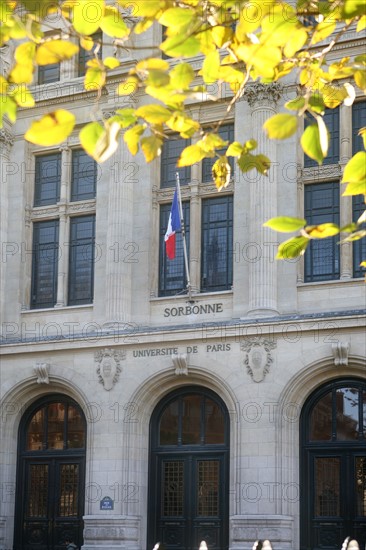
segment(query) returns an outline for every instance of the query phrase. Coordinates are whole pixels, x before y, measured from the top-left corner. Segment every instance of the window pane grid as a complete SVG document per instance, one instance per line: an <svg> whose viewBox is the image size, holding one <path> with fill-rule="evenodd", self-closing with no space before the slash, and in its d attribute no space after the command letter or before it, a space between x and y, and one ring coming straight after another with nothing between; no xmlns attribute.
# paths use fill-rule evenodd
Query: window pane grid
<svg viewBox="0 0 366 550"><path fill-rule="evenodd" d="M159 251L160 259L159 263L160 267L159 280L159 296L166 296L173 295L185 290L187 282L185 269L183 245L182 235L180 231L176 233L176 255L174 260L169 259L166 254L164 237L166 232L171 208L171 203L160 206L160 244ZM190 214L190 205L188 201L182 203L188 258L189 256Z"/></svg>
<svg viewBox="0 0 366 550"><path fill-rule="evenodd" d="M52 221L40 222L34 223L33 248L32 282L31 299L31 308L44 307L52 307L55 305L57 296L57 284L58 246L58 237L59 223L57 219Z"/></svg>
<svg viewBox="0 0 366 550"><path fill-rule="evenodd" d="M202 164L202 183L212 182L212 167L218 158L216 157L212 158L207 158L203 159ZM230 143L234 140L234 124L228 124L220 127L219 132L220 137L224 140ZM229 157L228 160L231 167L231 175L233 175L234 169L234 157ZM224 148L216 150L217 155L223 155L227 149L227 145Z"/></svg>
<svg viewBox="0 0 366 550"><path fill-rule="evenodd" d="M338 237L311 241L305 254L305 282L339 279L340 274ZM339 182L332 182L330 183L313 184L305 186L305 215L308 225L316 225L328 222L339 224Z"/></svg>
<svg viewBox="0 0 366 550"><path fill-rule="evenodd" d="M70 229L70 244L69 267L69 305L91 303L93 300L94 266L95 228L95 215L90 216L86 216L71 218Z"/></svg>
<svg viewBox="0 0 366 550"><path fill-rule="evenodd" d="M353 277L363 277L365 274L365 269L360 266L361 261L366 260L366 237L365 237L353 242ZM353 221L357 221L366 208L365 199L363 195L352 196L353 212ZM361 229L366 229L366 222L361 225Z"/></svg>
<svg viewBox="0 0 366 550"><path fill-rule="evenodd" d="M170 136L164 143L161 156L161 187L163 188L176 186L176 182L177 162L183 149L191 144L189 139L178 138L174 136ZM190 182L191 176L191 167L179 168L179 174L180 184L184 185Z"/></svg>
<svg viewBox="0 0 366 550"><path fill-rule="evenodd" d="M76 150L72 152L72 168L71 191L71 201L77 201L95 198L96 192L97 166L96 162L82 150Z"/></svg>
<svg viewBox="0 0 366 550"><path fill-rule="evenodd" d="M162 516L183 516L184 510L184 465L183 461L167 461L163 463L162 486L162 491L163 495L162 502Z"/></svg>
<svg viewBox="0 0 366 550"><path fill-rule="evenodd" d="M54 63L38 67L38 84L40 85L55 82L60 80L60 63Z"/></svg>
<svg viewBox="0 0 366 550"><path fill-rule="evenodd" d="M330 134L330 139L328 152L327 157L325 157L323 161L323 165L336 164L339 160L339 108L332 109L328 108L325 111L323 118L325 124ZM309 167L318 166L317 162L306 155L305 154L304 163L304 167ZM314 119L309 120L311 121L305 120L305 126L313 123Z"/></svg>
<svg viewBox="0 0 366 550"><path fill-rule="evenodd" d="M364 150L364 148L362 136L359 136L358 133L360 129L366 126L366 101L361 101L354 104L352 108L352 128L353 132L352 139L352 151L353 155L358 152Z"/></svg>
<svg viewBox="0 0 366 550"><path fill-rule="evenodd" d="M231 288L232 284L233 269L232 265L233 243L233 196L225 196L220 198L206 199L202 202L202 239L201 256L202 260L201 269L201 291L210 291L227 290Z"/></svg>
<svg viewBox="0 0 366 550"><path fill-rule="evenodd" d="M35 185L34 206L42 206L52 204L56 204L59 200L60 194L61 172L61 153L55 153L53 154L36 157L35 164Z"/></svg>
<svg viewBox="0 0 366 550"><path fill-rule="evenodd" d="M203 517L208 517L219 516L219 460L199 460L197 463L197 476L198 480L197 505L198 516Z"/></svg>
<svg viewBox="0 0 366 550"><path fill-rule="evenodd" d="M91 59L95 58L95 50L99 45L98 53L98 57L102 59L102 33L97 33L93 34L90 38L94 41L94 45L91 50L85 50L84 48L80 47L78 58L78 76L80 77L85 75L87 68L86 63Z"/></svg>

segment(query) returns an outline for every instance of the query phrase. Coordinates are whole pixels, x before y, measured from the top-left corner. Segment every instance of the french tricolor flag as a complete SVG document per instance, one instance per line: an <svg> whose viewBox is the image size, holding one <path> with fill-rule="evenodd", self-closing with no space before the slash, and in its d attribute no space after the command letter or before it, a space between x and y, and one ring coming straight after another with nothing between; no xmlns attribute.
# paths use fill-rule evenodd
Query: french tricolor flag
<svg viewBox="0 0 366 550"><path fill-rule="evenodd" d="M176 188L174 195L166 233L165 236L165 244L167 257L174 260L176 252L176 231L181 230L181 225L179 209L178 196L177 190Z"/></svg>

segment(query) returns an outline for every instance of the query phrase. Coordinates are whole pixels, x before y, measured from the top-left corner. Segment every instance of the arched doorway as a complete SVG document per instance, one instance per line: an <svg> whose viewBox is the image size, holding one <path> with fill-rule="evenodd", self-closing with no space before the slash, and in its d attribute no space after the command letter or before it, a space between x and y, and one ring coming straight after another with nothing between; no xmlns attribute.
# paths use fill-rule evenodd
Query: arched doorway
<svg viewBox="0 0 366 550"><path fill-rule="evenodd" d="M166 550L197 550L200 542L204 539L211 550L228 550L228 536L229 504L228 499L229 477L229 417L225 404L214 392L197 386L190 386L171 393L161 401L152 414L150 425L150 448L148 548L152 548L157 541L162 542Z"/></svg>
<svg viewBox="0 0 366 550"><path fill-rule="evenodd" d="M31 406L23 416L20 424L18 442L18 456L14 546L15 550L65 550L65 538L71 538L79 547L82 543L84 503L86 431L86 422L83 412L76 402L63 395L54 395L40 399Z"/></svg>
<svg viewBox="0 0 366 550"><path fill-rule="evenodd" d="M312 394L303 407L301 419L301 546L303 550L339 549L347 535L359 541L360 548L364 548L366 541L366 381L349 378L331 382L321 387Z"/></svg>

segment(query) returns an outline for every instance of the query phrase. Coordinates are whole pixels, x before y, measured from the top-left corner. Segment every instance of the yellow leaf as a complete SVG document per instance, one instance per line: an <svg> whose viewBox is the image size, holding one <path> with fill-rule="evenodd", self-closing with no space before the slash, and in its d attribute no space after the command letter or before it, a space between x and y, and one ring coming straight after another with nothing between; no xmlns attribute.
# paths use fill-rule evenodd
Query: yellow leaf
<svg viewBox="0 0 366 550"><path fill-rule="evenodd" d="M104 0L77 0L73 6L73 16L72 20L75 31L82 35L90 36L98 30L103 17L104 16L105 4Z"/></svg>
<svg viewBox="0 0 366 550"><path fill-rule="evenodd" d="M16 61L20 64L24 64L24 65L30 62L32 63L34 58L36 46L33 42L27 42L20 44L16 49L14 55Z"/></svg>
<svg viewBox="0 0 366 550"><path fill-rule="evenodd" d="M227 160L226 156L220 156L214 164L212 168L212 173L213 179L218 190L219 191L226 187L230 183L231 169L230 165Z"/></svg>
<svg viewBox="0 0 366 550"><path fill-rule="evenodd" d="M190 145L183 150L177 164L179 168L180 167L189 166L203 159L206 155L204 151L197 145Z"/></svg>
<svg viewBox="0 0 366 550"><path fill-rule="evenodd" d="M117 90L117 94L120 95L129 95L133 94L137 91L138 87L139 81L136 77L130 76L123 82L118 85Z"/></svg>
<svg viewBox="0 0 366 550"><path fill-rule="evenodd" d="M124 135L124 140L127 145L129 150L132 155L136 155L139 149L139 144L140 138L146 128L142 125L138 124L126 131Z"/></svg>
<svg viewBox="0 0 366 550"><path fill-rule="evenodd" d="M55 63L59 63L61 61L72 58L79 50L78 46L70 42L62 40L54 40L42 44L37 48L35 60L38 65L46 65Z"/></svg>
<svg viewBox="0 0 366 550"><path fill-rule="evenodd" d="M145 156L146 162L150 162L161 154L162 140L154 136L150 136L141 139L141 148Z"/></svg>
<svg viewBox="0 0 366 550"><path fill-rule="evenodd" d="M61 109L46 115L39 120L33 122L27 131L24 136L26 140L37 145L46 146L56 145L64 141L72 132L75 124L75 116L68 111Z"/></svg>

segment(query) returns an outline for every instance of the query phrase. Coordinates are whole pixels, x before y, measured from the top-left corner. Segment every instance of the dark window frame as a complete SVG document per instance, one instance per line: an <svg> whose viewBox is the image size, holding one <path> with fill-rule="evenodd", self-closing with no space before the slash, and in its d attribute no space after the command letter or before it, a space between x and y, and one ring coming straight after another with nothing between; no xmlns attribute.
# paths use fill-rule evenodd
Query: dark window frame
<svg viewBox="0 0 366 550"><path fill-rule="evenodd" d="M34 197L34 206L37 207L55 204L60 201L61 175L61 152L53 152L45 155L40 155L35 157L35 174ZM45 163L50 163L55 162L56 174L51 177L44 173L47 168ZM55 188L50 187L50 179L52 179L51 185Z"/></svg>
<svg viewBox="0 0 366 550"><path fill-rule="evenodd" d="M335 164L339 162L340 148L340 114L339 107L333 108L335 109L326 108L323 118L324 121L330 134L330 140L328 154L323 161L323 165ZM318 162L305 155L304 156L304 168L313 167L319 167ZM311 117L311 119L305 119L305 128L311 124L316 124L316 120Z"/></svg>
<svg viewBox="0 0 366 550"><path fill-rule="evenodd" d="M314 282L336 280L340 279L340 249L338 243L339 237L335 236L324 240L311 240L305 253L304 282ZM339 224L340 214L339 185L339 181L327 182L308 184L305 186L304 197L304 215L308 225L316 225L328 222ZM324 192L330 191L332 198L327 206L315 208L314 204L315 198L315 193L319 191ZM324 260L323 250L329 251L331 246L332 266L332 270L326 273L318 272L321 265L319 259ZM318 265L318 270L315 269Z"/></svg>
<svg viewBox="0 0 366 550"><path fill-rule="evenodd" d="M38 66L38 85L42 85L61 81L60 80L60 63L53 63L51 64ZM52 76L55 74L57 76Z"/></svg>
<svg viewBox="0 0 366 550"><path fill-rule="evenodd" d="M91 50L86 50L80 46L80 47L77 59L78 63L77 70L77 76L81 77L85 76L87 68L86 62L94 58L95 58L95 51L99 43L98 58L102 58L103 54L102 52L103 48L103 33L98 31L89 37L93 40L94 44Z"/></svg>
<svg viewBox="0 0 366 550"><path fill-rule="evenodd" d="M215 292L231 290L233 282L233 195L222 195L219 197L213 197L202 199L201 234L201 279L200 288L201 292ZM217 284L207 282L208 277L207 272L209 268L209 264L212 260L206 257L206 250L207 246L211 246L206 243L206 231L216 230L226 228L225 265L225 270L220 271L212 266L210 270L218 276L223 272L226 278L225 283ZM204 220L211 215L204 210L208 207L212 207L216 204L220 204L226 202L226 215L224 219L216 222L210 222L210 220Z"/></svg>
<svg viewBox="0 0 366 550"><path fill-rule="evenodd" d="M98 164L82 149L73 149L72 154L71 181L71 192L70 201L73 202L96 198L96 188ZM86 186L82 179L91 179L91 190L83 192L82 188ZM86 169L82 169L86 162L80 162L81 157L87 160L88 166ZM85 176L85 171L88 174ZM88 167L92 167L92 170Z"/></svg>
<svg viewBox="0 0 366 550"><path fill-rule="evenodd" d="M202 161L202 172L201 183L210 183L213 181L212 176L212 166L216 161L218 157L216 156L213 158L204 158ZM219 134L224 140L229 142L229 144L234 141L235 133L235 129L234 122L230 122L219 127ZM234 157L228 157L228 161L230 165L231 169L231 180L234 174L235 161ZM221 149L217 149L216 152L217 155L223 155L226 151L228 146L226 146Z"/></svg>
<svg viewBox="0 0 366 550"><path fill-rule="evenodd" d="M31 309L36 309L54 307L57 301L58 258L59 246L59 219L52 220L33 222L33 238L32 261L31 294ZM40 285L40 274L46 265L51 263L53 264L51 276L47 275L46 279L51 279L51 292L49 292L51 299L44 301L41 297L48 293L42 292ZM54 239L40 244L40 230L48 227L54 230ZM53 257L48 257L50 252Z"/></svg>
<svg viewBox="0 0 366 550"><path fill-rule="evenodd" d="M94 213L90 215L70 217L69 259L68 272L68 306L89 304L93 303L94 291L94 276L95 254L95 225L96 217ZM85 261L88 265L88 270L86 273L86 280L82 285L84 289L85 296L80 297L80 293L78 290L78 279L81 275L77 275L81 261ZM78 238L77 233L81 223L91 223L92 232L86 237L82 238ZM91 255L86 252L91 248Z"/></svg>
<svg viewBox="0 0 366 550"><path fill-rule="evenodd" d="M190 166L177 169L176 164L182 150L191 144L191 140L179 137L179 134L171 134L167 140L165 140L162 148L161 159L161 188L170 188L176 186L176 173L178 170L179 175L180 185L187 185L191 180L191 168ZM173 151L175 147L176 151Z"/></svg>
<svg viewBox="0 0 366 550"><path fill-rule="evenodd" d="M166 254L164 237L166 232L171 208L171 203L160 205L159 256L159 296L171 296L185 292L187 281L187 277L185 269L182 234L181 231L176 233L176 257L172 260L168 259ZM182 205L187 248L188 262L189 260L190 218L190 201L183 201ZM175 267L178 274L176 277L168 277L167 272L169 268L173 269ZM169 286L169 282L180 279L180 283L175 286Z"/></svg>

